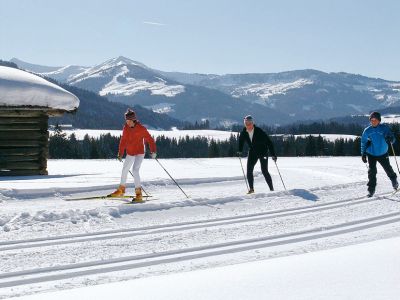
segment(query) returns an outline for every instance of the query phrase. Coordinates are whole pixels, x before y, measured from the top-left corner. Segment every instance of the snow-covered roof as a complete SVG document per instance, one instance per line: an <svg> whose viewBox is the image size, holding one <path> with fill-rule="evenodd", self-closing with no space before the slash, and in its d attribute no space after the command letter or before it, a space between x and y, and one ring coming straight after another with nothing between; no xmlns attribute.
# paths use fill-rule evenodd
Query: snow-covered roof
<svg viewBox="0 0 400 300"><path fill-rule="evenodd" d="M58 109L68 111L74 111L79 105L79 100L76 96L60 87L40 77L21 70L8 67L0 66L0 106L8 106L17 107L21 106L34 107L45 107L51 109Z"/></svg>

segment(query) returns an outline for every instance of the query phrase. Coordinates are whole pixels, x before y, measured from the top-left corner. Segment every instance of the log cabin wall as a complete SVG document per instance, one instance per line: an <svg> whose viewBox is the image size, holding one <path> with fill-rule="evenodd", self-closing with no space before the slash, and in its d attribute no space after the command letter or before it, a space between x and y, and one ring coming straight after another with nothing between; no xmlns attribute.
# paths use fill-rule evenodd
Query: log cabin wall
<svg viewBox="0 0 400 300"><path fill-rule="evenodd" d="M48 141L49 137L48 126L48 112L40 110L12 110L0 108L0 176L37 175L47 175Z"/></svg>

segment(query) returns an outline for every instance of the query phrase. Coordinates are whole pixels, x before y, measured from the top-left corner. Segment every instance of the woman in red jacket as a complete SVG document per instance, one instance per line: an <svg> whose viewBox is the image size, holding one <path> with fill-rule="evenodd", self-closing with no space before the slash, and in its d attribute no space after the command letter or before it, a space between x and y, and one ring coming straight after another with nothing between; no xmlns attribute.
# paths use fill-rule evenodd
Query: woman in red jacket
<svg viewBox="0 0 400 300"><path fill-rule="evenodd" d="M130 109L129 108L125 114L126 123L124 126L122 135L119 146L118 158L121 162L125 151L126 151L126 157L123 166L120 184L117 190L111 194L111 197L116 197L123 196L125 193L128 170L132 167L132 173L134 177L135 191L136 196L134 201L139 202L143 201L142 198L142 192L139 171L142 162L144 158L145 148L145 143L148 143L150 147L151 157L156 159L156 145L153 139L145 127L138 122L135 112Z"/></svg>

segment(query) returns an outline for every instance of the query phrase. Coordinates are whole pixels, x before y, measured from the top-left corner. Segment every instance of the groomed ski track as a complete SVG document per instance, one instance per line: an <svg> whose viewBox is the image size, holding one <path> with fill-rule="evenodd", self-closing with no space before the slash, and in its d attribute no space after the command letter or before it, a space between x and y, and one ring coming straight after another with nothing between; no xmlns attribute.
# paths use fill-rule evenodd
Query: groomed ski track
<svg viewBox="0 0 400 300"><path fill-rule="evenodd" d="M129 220L112 229L80 230L70 233L67 226L62 234L34 234L27 238L4 239L0 241L0 259L3 263L0 267L0 298L36 292L53 290L60 286L69 287L86 286L87 282L104 283L169 273L264 259L326 249L400 235L400 199L396 196L391 196L390 186L382 187L372 199L365 196L365 181L273 192L261 192L251 195L243 195L243 181L239 176L219 177L215 183L211 180L182 180L178 183L193 197L188 200L183 197L172 183L156 180L148 182L149 188L158 200L128 207L119 201L106 199L71 202L61 201L65 198L82 195L82 190L42 190L43 202L59 201L61 210L71 207L89 211L95 209L101 212L118 211L117 222ZM19 191L9 202L29 201L28 191ZM91 188L88 196L105 192L109 186ZM202 191L213 189L222 191L214 196L203 197ZM263 185L263 178L257 174L256 185ZM22 216L16 216L10 222L20 222ZM163 215L157 222L144 222ZM167 191L173 200L162 196ZM175 214L182 214L182 218L174 218Z"/></svg>

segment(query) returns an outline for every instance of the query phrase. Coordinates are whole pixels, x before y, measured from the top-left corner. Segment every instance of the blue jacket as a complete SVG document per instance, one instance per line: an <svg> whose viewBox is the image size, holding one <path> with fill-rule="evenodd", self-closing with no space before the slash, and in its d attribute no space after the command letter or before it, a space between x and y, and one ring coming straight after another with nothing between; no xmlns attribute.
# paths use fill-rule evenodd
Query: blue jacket
<svg viewBox="0 0 400 300"><path fill-rule="evenodd" d="M386 141L387 140L395 144L396 139L393 133L390 129L386 124L380 124L376 127L370 126L364 129L361 139L361 155L365 154L369 154L373 156L382 156L388 152L388 145Z"/></svg>

